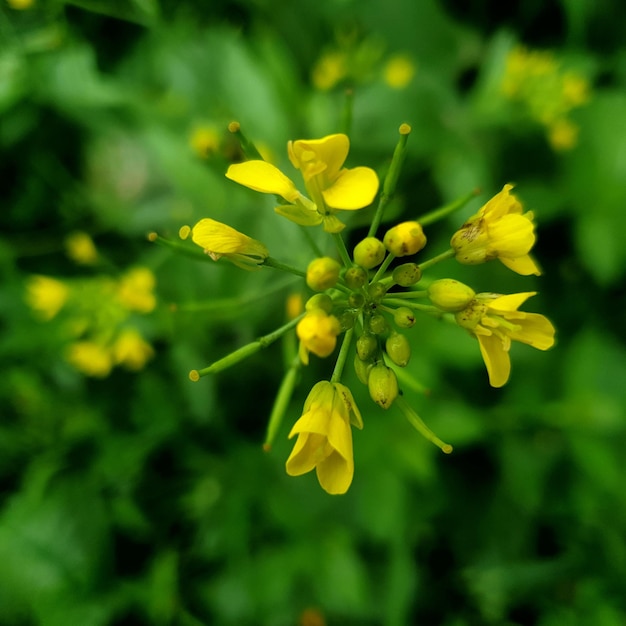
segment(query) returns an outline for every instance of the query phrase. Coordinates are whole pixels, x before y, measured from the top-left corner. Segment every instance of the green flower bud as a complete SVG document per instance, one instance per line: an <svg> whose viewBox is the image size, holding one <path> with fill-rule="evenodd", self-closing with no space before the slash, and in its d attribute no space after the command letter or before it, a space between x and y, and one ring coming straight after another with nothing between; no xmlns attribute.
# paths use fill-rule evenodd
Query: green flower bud
<svg viewBox="0 0 626 626"><path fill-rule="evenodd" d="M370 317L369 322L369 330L373 333L377 335L384 333L387 329L387 323L383 315L379 314L375 314Z"/></svg>
<svg viewBox="0 0 626 626"><path fill-rule="evenodd" d="M355 316L353 312L345 310L339 317L339 319L342 331L348 330L353 328L355 320Z"/></svg>
<svg viewBox="0 0 626 626"><path fill-rule="evenodd" d="M356 344L357 355L361 360L365 361L369 360L375 356L378 350L378 342L375 336L368 333L364 333L357 339Z"/></svg>
<svg viewBox="0 0 626 626"><path fill-rule="evenodd" d="M315 291L322 291L335 286L339 278L341 266L336 260L329 257L321 257L313 260L307 267L306 280L307 285Z"/></svg>
<svg viewBox="0 0 626 626"><path fill-rule="evenodd" d="M418 265L414 263L406 263L396 267L393 272L392 277L395 284L404 287L408 287L418 283L422 276L422 272Z"/></svg>
<svg viewBox="0 0 626 626"><path fill-rule="evenodd" d="M361 360L357 354L354 359L354 368L358 378L363 384L367 385L370 371L373 366L373 361L369 360Z"/></svg>
<svg viewBox="0 0 626 626"><path fill-rule="evenodd" d="M474 298L476 294L470 287L454 279L441 279L433 282L427 289L428 296L432 303L442 310L449 312L459 312L466 308Z"/></svg>
<svg viewBox="0 0 626 626"><path fill-rule="evenodd" d="M423 249L426 244L426 239L421 226L418 222L412 221L400 223L386 232L383 242L388 251L398 257L407 256L412 255Z"/></svg>
<svg viewBox="0 0 626 626"><path fill-rule="evenodd" d="M415 322L415 316L414 311L407 307L399 307L394 313L394 323L400 328L409 328L413 326Z"/></svg>
<svg viewBox="0 0 626 626"><path fill-rule="evenodd" d="M390 368L381 363L371 368L368 379L368 387L372 400L384 409L389 408L398 395L399 391L396 375Z"/></svg>
<svg viewBox="0 0 626 626"><path fill-rule="evenodd" d="M368 278L367 271L361 267L352 267L346 270L344 278L346 284L349 288L354 290L359 289L364 286L367 282Z"/></svg>
<svg viewBox="0 0 626 626"><path fill-rule="evenodd" d="M368 293L371 299L375 301L382 299L387 291L387 287L383 284L377 281L368 287Z"/></svg>
<svg viewBox="0 0 626 626"><path fill-rule="evenodd" d="M365 300L363 295L359 293L351 293L348 298L348 303L352 308L359 309L363 306Z"/></svg>
<svg viewBox="0 0 626 626"><path fill-rule="evenodd" d="M387 338L385 347L388 355L393 362L400 367L404 367L408 364L411 354L411 348L406 336L399 333L394 332Z"/></svg>
<svg viewBox="0 0 626 626"><path fill-rule="evenodd" d="M458 325L468 330L473 331L480 322L487 309L487 305L482 303L475 299L474 298L465 309L455 314L455 319Z"/></svg>
<svg viewBox="0 0 626 626"><path fill-rule="evenodd" d="M371 269L379 265L384 259L386 252L384 244L378 239L374 237L367 237L355 246L353 256L355 263L356 263L366 269Z"/></svg>
<svg viewBox="0 0 626 626"><path fill-rule="evenodd" d="M333 309L333 302L331 298L326 294L316 294L308 299L305 305L305 311L311 311L315 309L320 309L330 314Z"/></svg>

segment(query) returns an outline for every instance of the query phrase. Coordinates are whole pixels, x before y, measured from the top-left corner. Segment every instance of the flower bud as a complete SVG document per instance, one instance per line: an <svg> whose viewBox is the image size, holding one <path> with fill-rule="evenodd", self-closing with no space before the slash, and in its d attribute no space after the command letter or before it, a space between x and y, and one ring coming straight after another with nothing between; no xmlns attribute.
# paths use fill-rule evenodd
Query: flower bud
<svg viewBox="0 0 626 626"><path fill-rule="evenodd" d="M460 311L455 314L455 319L458 325L468 330L473 331L480 322L487 309L487 305L482 303L475 299L470 302L466 308Z"/></svg>
<svg viewBox="0 0 626 626"><path fill-rule="evenodd" d="M383 315L379 314L375 314L370 317L369 322L369 330L373 333L378 335L384 333L387 329L387 323Z"/></svg>
<svg viewBox="0 0 626 626"><path fill-rule="evenodd" d="M372 300L377 301L384 297L387 292L387 287L380 282L372 283L368 288L368 294Z"/></svg>
<svg viewBox="0 0 626 626"><path fill-rule="evenodd" d="M368 278L367 271L362 267L352 267L347 269L345 273L344 279L346 284L349 288L354 290L359 289L364 286L367 282Z"/></svg>
<svg viewBox="0 0 626 626"><path fill-rule="evenodd" d="M443 311L450 312L456 312L464 310L474 298L476 294L470 287L454 279L440 279L433 282L427 289L428 296L432 303Z"/></svg>
<svg viewBox="0 0 626 626"><path fill-rule="evenodd" d="M358 358L364 361L369 360L375 356L378 350L378 342L375 336L368 333L364 333L356 340L356 347Z"/></svg>
<svg viewBox="0 0 626 626"><path fill-rule="evenodd" d="M426 244L426 239L421 226L418 222L412 221L408 221L399 224L387 231L384 237L384 244L388 251L398 257L407 256L412 255L423 249Z"/></svg>
<svg viewBox="0 0 626 626"><path fill-rule="evenodd" d="M394 313L394 322L398 327L403 328L409 328L413 326L415 322L415 316L414 311L407 307L399 307Z"/></svg>
<svg viewBox="0 0 626 626"><path fill-rule="evenodd" d="M399 394L397 379L395 373L388 367L381 363L372 367L369 373L368 382L368 387L372 400L384 409L388 409Z"/></svg>
<svg viewBox="0 0 626 626"><path fill-rule="evenodd" d="M367 385L370 371L373 366L373 361L369 360L361 360L357 354L354 359L354 367L356 375L363 384Z"/></svg>
<svg viewBox="0 0 626 626"><path fill-rule="evenodd" d="M359 293L351 293L348 298L348 302L349 306L353 308L358 309L362 307L365 301L364 296Z"/></svg>
<svg viewBox="0 0 626 626"><path fill-rule="evenodd" d="M339 278L341 267L337 261L329 257L321 257L313 260L307 267L306 280L308 286L315 291L322 291L335 286Z"/></svg>
<svg viewBox="0 0 626 626"><path fill-rule="evenodd" d="M395 284L404 287L408 287L417 283L421 278L422 272L418 265L414 263L406 263L396 267L393 271L392 277Z"/></svg>
<svg viewBox="0 0 626 626"><path fill-rule="evenodd" d="M333 302L331 298L326 294L316 294L307 300L305 306L305 310L308 312L319 309L323 310L327 313L331 313L333 306Z"/></svg>
<svg viewBox="0 0 626 626"><path fill-rule="evenodd" d="M387 338L385 348L389 357L394 363L400 367L404 367L408 364L411 354L411 347L405 335L394 332Z"/></svg>
<svg viewBox="0 0 626 626"><path fill-rule="evenodd" d="M340 323L342 331L348 330L354 327L355 319L355 315L352 311L344 310L341 314L339 318Z"/></svg>
<svg viewBox="0 0 626 626"><path fill-rule="evenodd" d="M371 269L381 264L386 254L385 246L380 240L375 237L367 237L355 246L353 256L355 263L366 269Z"/></svg>

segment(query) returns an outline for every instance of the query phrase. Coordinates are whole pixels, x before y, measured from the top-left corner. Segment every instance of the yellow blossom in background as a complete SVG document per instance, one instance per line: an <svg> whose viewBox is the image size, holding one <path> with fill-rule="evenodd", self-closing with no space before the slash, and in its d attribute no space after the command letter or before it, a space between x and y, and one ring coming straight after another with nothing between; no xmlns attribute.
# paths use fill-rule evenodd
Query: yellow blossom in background
<svg viewBox="0 0 626 626"><path fill-rule="evenodd" d="M260 242L255 240L227 225L209 218L204 218L193 227L191 234L193 242L200 246L215 262L223 257L242 269L250 270L257 269L269 256L269 250Z"/></svg>
<svg viewBox="0 0 626 626"><path fill-rule="evenodd" d="M81 372L89 376L100 378L108 376L113 366L113 355L109 348L94 341L85 340L76 342L70 345L67 354L67 359L71 365Z"/></svg>
<svg viewBox="0 0 626 626"><path fill-rule="evenodd" d="M327 91L334 87L348 75L348 63L346 53L335 50L324 53L318 60L313 69L311 79L314 87L322 91Z"/></svg>
<svg viewBox="0 0 626 626"><path fill-rule="evenodd" d="M7 0L7 4L13 9L18 10L25 10L31 8L35 4L35 0Z"/></svg>
<svg viewBox="0 0 626 626"><path fill-rule="evenodd" d="M307 365L309 361L309 352L313 352L316 355L323 358L328 356L334 351L337 341L337 337L341 331L339 320L322 309L313 309L306 314L298 324L296 328L296 332L300 342L299 354L302 362Z"/></svg>
<svg viewBox="0 0 626 626"><path fill-rule="evenodd" d="M87 233L78 231L70 234L65 238L65 246L68 257L78 264L85 265L92 265L96 263L98 259L98 252L92 239Z"/></svg>
<svg viewBox="0 0 626 626"><path fill-rule="evenodd" d="M575 146L577 142L579 131L578 126L566 119L559 119L549 126L548 131L548 140L553 149L558 152L569 150Z"/></svg>
<svg viewBox="0 0 626 626"><path fill-rule="evenodd" d="M518 307L537 292L526 292L517 294L505 295L486 293L478 294L468 307L454 315L457 323L471 332L478 339L482 356L488 372L490 384L494 387L501 387L508 381L511 366L509 352L512 341L519 341L541 350L546 350L553 346L555 330L550 321L543 315L518 311Z"/></svg>
<svg viewBox="0 0 626 626"><path fill-rule="evenodd" d="M142 267L137 267L129 270L121 277L117 290L117 296L120 303L129 310L144 313L149 313L156 307L156 298L153 292L155 285L155 278L153 273L148 268Z"/></svg>
<svg viewBox="0 0 626 626"><path fill-rule="evenodd" d="M456 259L463 264L479 264L497 258L510 269L522 275L534 274L538 276L541 272L529 253L535 241L533 212L524 213L522 205L510 191L514 185L506 184L501 191L492 198L452 236L451 245L455 252Z"/></svg>
<svg viewBox="0 0 626 626"><path fill-rule="evenodd" d="M292 320L296 318L303 312L304 308L303 298L300 293L292 293L287 297L286 304L286 316L288 320Z"/></svg>
<svg viewBox="0 0 626 626"><path fill-rule="evenodd" d="M129 369L136 371L142 369L148 360L154 356L154 351L151 345L144 340L138 331L132 328L125 328L116 339L112 347L112 353L115 364L120 364L125 366Z"/></svg>
<svg viewBox="0 0 626 626"><path fill-rule="evenodd" d="M215 126L207 124L197 126L193 129L189 137L189 145L194 152L201 158L206 159L212 154L218 151L220 147L221 139L220 134Z"/></svg>
<svg viewBox="0 0 626 626"><path fill-rule="evenodd" d="M49 320L55 317L64 306L69 296L69 289L66 284L56 279L41 275L37 275L32 277L27 281L26 288L26 301L30 308L40 317L45 320Z"/></svg>
<svg viewBox="0 0 626 626"><path fill-rule="evenodd" d="M416 71L416 66L412 59L407 54L398 54L389 58L385 65L383 73L384 80L387 85L394 89L403 89L410 83L414 76Z"/></svg>
<svg viewBox="0 0 626 626"><path fill-rule="evenodd" d="M362 418L349 389L344 385L327 381L320 381L313 387L304 405L303 414L293 427L288 438L298 435L295 446L286 463L286 472L292 476L299 476L315 469L320 484L324 490L331 494L344 494L352 483L354 469L351 424L362 429Z"/></svg>
<svg viewBox="0 0 626 626"><path fill-rule="evenodd" d="M349 138L343 134L334 134L315 140L300 140L288 142L288 152L291 163L302 173L309 198L300 193L295 184L276 167L264 161L254 160L231 165L225 175L231 180L259 192L280 196L288 202L274 208L277 213L301 225L310 226L323 223L325 231L335 233L343 229L344 225L334 214L340 210L359 210L371 204L378 190L379 182L375 171L367 167L357 167L350 169L343 167L349 151Z"/></svg>

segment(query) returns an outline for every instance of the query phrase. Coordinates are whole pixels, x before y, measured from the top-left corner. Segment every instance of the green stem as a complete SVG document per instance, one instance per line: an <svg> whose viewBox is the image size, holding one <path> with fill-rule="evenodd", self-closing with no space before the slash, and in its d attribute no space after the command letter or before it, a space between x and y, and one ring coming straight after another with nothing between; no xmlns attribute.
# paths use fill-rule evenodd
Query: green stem
<svg viewBox="0 0 626 626"><path fill-rule="evenodd" d="M347 88L345 91L345 97L343 109L342 114L342 121L341 125L343 133L349 136L351 132L352 124L353 111L354 95L354 90L351 88Z"/></svg>
<svg viewBox="0 0 626 626"><path fill-rule="evenodd" d="M191 370L188 377L195 382L204 376L222 371L264 348L268 346L297 325L298 322L304 317L304 313L270 333L238 349L207 367L200 370Z"/></svg>
<svg viewBox="0 0 626 626"><path fill-rule="evenodd" d="M372 284L378 281L388 268L391 263L396 257L392 253L388 253L387 257L385 258L383 262L378 269L374 276L370 282Z"/></svg>
<svg viewBox="0 0 626 626"><path fill-rule="evenodd" d="M444 260L451 258L455 255L455 250L451 248L446 251L418 265L419 269L423 271Z"/></svg>
<svg viewBox="0 0 626 626"><path fill-rule="evenodd" d="M149 241L161 246L166 247L178 253L200 261L215 263L214 260L195 246L193 247L184 243L167 239L159 235L155 232L150 232L147 237Z"/></svg>
<svg viewBox="0 0 626 626"><path fill-rule="evenodd" d="M335 243L340 256L346 268L349 268L353 266L352 260L351 260L344 242L342 237L341 237L340 233L332 233L332 236Z"/></svg>
<svg viewBox="0 0 626 626"><path fill-rule="evenodd" d="M450 454L453 450L452 446L444 442L428 428L419 416L408 403L404 397L398 396L395 401L396 406L398 406L412 426L422 434L425 438L433 443L445 453Z"/></svg>
<svg viewBox="0 0 626 626"><path fill-rule="evenodd" d="M416 220L423 226L428 225L440 220L465 206L465 204L475 197L480 193L480 189L475 189L464 196L444 206L429 212Z"/></svg>
<svg viewBox="0 0 626 626"><path fill-rule="evenodd" d="M402 124L399 129L400 136L396 145L390 166L385 178L382 191L376 211L368 232L369 237L374 236L381 222L386 207L395 191L400 172L403 164L406 152L406 145L411 129L408 124Z"/></svg>
<svg viewBox="0 0 626 626"><path fill-rule="evenodd" d="M234 121L229 123L228 128L229 131L236 136L240 143L243 153L248 160L263 160L263 158L253 142L248 139L241 130L239 122Z"/></svg>
<svg viewBox="0 0 626 626"><path fill-rule="evenodd" d="M304 236L312 250L317 257L322 257L324 255L317 243L315 241L311 234L309 227L301 226L301 229Z"/></svg>
<svg viewBox="0 0 626 626"><path fill-rule="evenodd" d="M267 257L261 265L262 265L283 271L302 277L306 277L306 272L303 271L286 264L278 261L271 257Z"/></svg>
<svg viewBox="0 0 626 626"><path fill-rule="evenodd" d="M398 292L394 292L389 295L396 299L401 299L424 298L428 297L428 292L425 290L421 291L413 290L414 291Z"/></svg>
<svg viewBox="0 0 626 626"><path fill-rule="evenodd" d="M330 382L339 382L345 365L350 348L354 331L353 327L346 331L342 345L338 356L336 362L334 370L330 380Z"/></svg>
<svg viewBox="0 0 626 626"><path fill-rule="evenodd" d="M435 313L439 315L443 313L440 309L435 306L429 305L425 305L412 302L405 299L400 299L384 297L382 301L385 305L398 306L408 307L408 308L425 312L431 313Z"/></svg>

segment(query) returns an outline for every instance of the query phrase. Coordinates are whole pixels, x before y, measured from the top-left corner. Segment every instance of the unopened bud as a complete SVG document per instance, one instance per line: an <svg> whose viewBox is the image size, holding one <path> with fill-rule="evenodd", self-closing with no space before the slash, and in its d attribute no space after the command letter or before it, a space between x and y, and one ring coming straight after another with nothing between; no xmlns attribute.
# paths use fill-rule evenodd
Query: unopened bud
<svg viewBox="0 0 626 626"><path fill-rule="evenodd" d="M355 320L355 316L353 312L346 310L340 315L339 319L342 331L348 330L354 327Z"/></svg>
<svg viewBox="0 0 626 626"><path fill-rule="evenodd" d="M348 302L349 306L353 308L358 309L362 307L365 301L364 296L359 293L351 293L348 298Z"/></svg>
<svg viewBox="0 0 626 626"><path fill-rule="evenodd" d="M359 289L367 283L368 278L367 271L362 267L352 267L346 270L344 278L346 284L349 288L354 290Z"/></svg>
<svg viewBox="0 0 626 626"><path fill-rule="evenodd" d="M379 314L375 314L370 317L369 322L369 330L373 333L377 335L384 333L387 329L387 323L383 315Z"/></svg>
<svg viewBox="0 0 626 626"><path fill-rule="evenodd" d="M412 327L415 323L415 316L414 311L407 307L399 307L394 313L394 322L398 327L403 328L408 328Z"/></svg>
<svg viewBox="0 0 626 626"><path fill-rule="evenodd" d="M367 385L370 371L373 366L373 361L369 360L361 360L357 354L354 359L354 367L356 375L363 384Z"/></svg>
<svg viewBox="0 0 626 626"><path fill-rule="evenodd" d="M305 309L309 312L316 309L320 309L330 314L333 309L333 302L331 298L326 294L316 294L308 299L305 305Z"/></svg>
<svg viewBox="0 0 626 626"><path fill-rule="evenodd" d="M473 299L466 308L460 311L455 314L455 319L458 325L468 330L473 331L480 322L487 309L487 305L482 303L475 299Z"/></svg>
<svg viewBox="0 0 626 626"><path fill-rule="evenodd" d="M388 251L398 257L407 256L412 255L423 249L426 244L426 239L421 226L418 222L412 221L408 221L399 224L387 231L384 237L384 244Z"/></svg>
<svg viewBox="0 0 626 626"><path fill-rule="evenodd" d="M368 387L372 400L384 409L389 408L398 395L399 391L396 375L391 369L383 364L378 364L371 368L368 379Z"/></svg>
<svg viewBox="0 0 626 626"><path fill-rule="evenodd" d="M375 237L367 237L355 246L353 256L355 263L366 269L371 269L379 265L384 259L386 252L384 244L380 240Z"/></svg>
<svg viewBox="0 0 626 626"><path fill-rule="evenodd" d="M364 361L369 360L375 356L378 350L378 342L375 336L368 333L364 333L356 340L356 347L358 358Z"/></svg>
<svg viewBox="0 0 626 626"><path fill-rule="evenodd" d="M411 347L405 335L398 333L393 333L387 338L385 348L389 357L394 363L400 367L405 367L409 362L411 354Z"/></svg>
<svg viewBox="0 0 626 626"><path fill-rule="evenodd" d="M441 279L433 282L427 289L428 296L432 303L442 310L449 312L456 312L461 311L467 307L474 298L476 294L470 287L454 279Z"/></svg>
<svg viewBox="0 0 626 626"><path fill-rule="evenodd" d="M393 271L392 277L395 284L404 287L408 287L418 283L422 276L422 272L418 265L414 263L406 263L396 267Z"/></svg>
<svg viewBox="0 0 626 626"><path fill-rule="evenodd" d="M383 283L379 282L375 282L368 287L368 293L371 300L377 301L383 298L387 292L387 287Z"/></svg>
<svg viewBox="0 0 626 626"><path fill-rule="evenodd" d="M329 257L321 257L313 260L307 267L306 280L308 286L315 291L322 291L335 286L339 278L341 267L337 261Z"/></svg>

